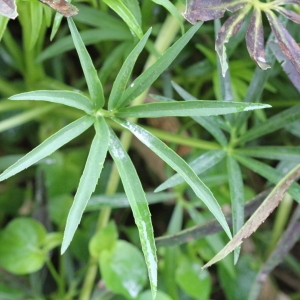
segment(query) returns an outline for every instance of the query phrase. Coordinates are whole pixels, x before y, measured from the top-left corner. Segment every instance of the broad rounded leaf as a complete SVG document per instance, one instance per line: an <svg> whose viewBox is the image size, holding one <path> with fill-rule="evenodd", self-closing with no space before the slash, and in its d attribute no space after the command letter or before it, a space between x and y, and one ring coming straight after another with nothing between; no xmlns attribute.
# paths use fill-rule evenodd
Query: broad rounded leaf
<svg viewBox="0 0 300 300"><path fill-rule="evenodd" d="M127 242L118 240L115 247L112 251L103 251L100 256L100 260L99 260L102 277L107 287L115 293L124 295L127 299L136 298L137 296L143 288L147 281L147 270L143 256L139 249Z"/></svg>
<svg viewBox="0 0 300 300"><path fill-rule="evenodd" d="M10 272L18 275L31 273L41 269L47 259L47 255L41 248L46 238L46 231L42 225L33 219L25 218L17 218L10 222L0 234L0 265Z"/></svg>

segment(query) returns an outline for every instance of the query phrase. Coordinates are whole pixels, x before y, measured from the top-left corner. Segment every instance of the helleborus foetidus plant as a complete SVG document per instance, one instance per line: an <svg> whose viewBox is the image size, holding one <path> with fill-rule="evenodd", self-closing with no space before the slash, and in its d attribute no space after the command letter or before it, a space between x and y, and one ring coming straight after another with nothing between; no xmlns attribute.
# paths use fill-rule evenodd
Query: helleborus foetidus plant
<svg viewBox="0 0 300 300"><path fill-rule="evenodd" d="M300 15L293 11L284 7L286 5L300 4L300 0L279 0L268 2L261 2L258 0L187 0L187 4L186 11L182 14L190 23L195 24L197 20L205 21L217 19L223 17L226 11L233 13L224 23L217 35L215 48L220 60L223 75L224 77L228 67L226 49L225 45L233 35L237 33L249 13L252 14L246 35L246 43L248 51L251 57L261 69L265 70L271 67L265 59L263 23L262 20L262 12L266 15L268 21L282 51L289 59L298 73L300 73L300 48L283 24L275 14L274 10L295 23L300 23Z"/></svg>
<svg viewBox="0 0 300 300"><path fill-rule="evenodd" d="M126 59L114 82L107 104L108 110L103 108L106 103L103 88L91 59L72 19L68 17L68 23L86 80L89 93L89 97L78 92L68 91L36 91L14 95L10 100L41 100L69 106L79 109L87 115L66 126L50 137L6 170L0 176L0 180L4 180L22 171L55 151L94 125L95 132L86 163L72 206L69 213L63 239L61 253L65 252L72 240L86 206L98 182L107 153L109 152L117 167L138 228L142 247L147 266L153 297L155 297L157 284L157 258L151 219L147 201L135 168L117 136L107 120L115 122L125 129L129 131L173 168L189 184L196 194L205 204L221 225L231 239L231 233L225 218L217 201L209 189L199 178L187 163L164 143L152 134L141 127L131 122L126 118L153 118L167 116L197 116L220 115L270 107L264 104L198 100L184 101L176 101L170 98L168 102L158 102L140 105L127 106L149 87L172 62L201 26L201 22L192 27L150 67L133 81L129 83L132 70L151 33L151 28L147 31Z"/></svg>

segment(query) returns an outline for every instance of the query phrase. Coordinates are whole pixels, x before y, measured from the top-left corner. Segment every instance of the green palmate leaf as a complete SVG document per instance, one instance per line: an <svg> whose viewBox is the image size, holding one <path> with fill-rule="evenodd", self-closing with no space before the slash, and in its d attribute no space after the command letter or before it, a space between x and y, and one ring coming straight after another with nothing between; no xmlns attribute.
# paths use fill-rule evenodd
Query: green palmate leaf
<svg viewBox="0 0 300 300"><path fill-rule="evenodd" d="M94 118L90 116L85 116L81 118L66 126L62 129L47 139L46 140L7 169L0 175L0 181L4 180L16 174L29 167L38 161L47 156L51 154L58 149L82 133L90 127L94 122Z"/></svg>
<svg viewBox="0 0 300 300"><path fill-rule="evenodd" d="M118 107L125 106L133 100L149 87L172 62L177 56L180 52L193 36L203 23L200 22L194 26L188 31L172 46L161 56L157 60L154 64L150 67L136 79L133 82L127 89L123 95L122 100L120 101Z"/></svg>
<svg viewBox="0 0 300 300"><path fill-rule="evenodd" d="M209 189L198 177L195 173L184 160L180 157L171 149L165 144L153 135L147 131L136 125L126 120L114 119L118 123L125 128L131 131L137 138L154 152L160 157L176 171L183 177L185 181L189 184L196 194L205 204L211 212L221 224L229 238L231 238L231 234L227 223L224 216L218 203Z"/></svg>
<svg viewBox="0 0 300 300"><path fill-rule="evenodd" d="M152 28L150 28L132 51L127 57L123 65L114 82L109 99L108 104L108 109L111 110L119 106L118 105L118 104L122 97L124 92L133 68L136 61L139 55L145 46L146 43L152 30Z"/></svg>
<svg viewBox="0 0 300 300"><path fill-rule="evenodd" d="M239 103L230 102L212 101L199 100L195 101L186 101L158 102L150 103L146 104L127 107L119 109L114 116L121 117L155 118L167 116L205 116L225 114L233 113L252 110L256 109L267 108L271 105L263 104L244 103L238 102Z"/></svg>
<svg viewBox="0 0 300 300"><path fill-rule="evenodd" d="M237 0L233 1L227 0L187 0L187 5L186 10L183 15L190 23L195 24L197 20L205 21L217 19L223 17L225 11L235 12L240 9L247 4L248 1L242 0Z"/></svg>
<svg viewBox="0 0 300 300"><path fill-rule="evenodd" d="M70 29L74 44L78 54L87 84L92 102L95 108L99 109L102 108L105 102L102 85L100 81L94 66L90 57L81 38L79 33L72 18L68 18L68 24Z"/></svg>
<svg viewBox="0 0 300 300"><path fill-rule="evenodd" d="M84 111L88 114L92 114L93 108L89 98L77 92L65 91L40 90L36 91L18 94L10 97L9 100L40 100L57 103L62 104L76 108Z"/></svg>
<svg viewBox="0 0 300 300"><path fill-rule="evenodd" d="M221 149L217 149L219 150L213 150L205 153L194 160L189 164L193 171L198 175L204 172L212 167L218 163L226 156L226 152ZM175 174L164 182L159 186L155 189L156 192L164 190L168 188L170 188L182 183L185 181L179 174Z"/></svg>
<svg viewBox="0 0 300 300"><path fill-rule="evenodd" d="M143 34L142 30L138 22L134 16L131 12L121 0L104 0L105 3L119 15L134 33L137 37L142 38Z"/></svg>
<svg viewBox="0 0 300 300"><path fill-rule="evenodd" d="M129 202L132 210L136 225L137 225L142 247L148 270L148 271L153 298L154 300L157 288L157 265L156 250L151 219L151 217L144 191L135 169L128 155L111 129L110 137L109 151L117 167Z"/></svg>
<svg viewBox="0 0 300 300"><path fill-rule="evenodd" d="M299 120L300 116L300 104L299 106L295 106L288 109L270 118L266 121L265 122L254 127L241 136L237 141L240 144L254 139L275 131L295 122L295 121Z"/></svg>
<svg viewBox="0 0 300 300"><path fill-rule="evenodd" d="M260 146L256 147L252 147L242 148L234 150L236 154L240 154L244 156L249 156L262 158L278 160L290 160L295 161L295 160L300 158L300 146Z"/></svg>
<svg viewBox="0 0 300 300"><path fill-rule="evenodd" d="M74 201L69 213L67 220L61 251L61 253L64 253L72 240L76 230L80 222L83 213L89 199L94 191L101 173L106 156L108 148L109 138L109 131L104 118L100 117L101 118L97 118L94 124L96 132L96 134L93 140L83 173L80 179L79 185L75 196Z"/></svg>
<svg viewBox="0 0 300 300"><path fill-rule="evenodd" d="M248 157L238 155L234 153L234 157L242 164L256 173L260 175L270 181L271 183L276 184L279 182L284 175L283 173L273 168L266 164ZM289 194L299 203L300 203L300 187L297 183L293 183L289 189L288 190Z"/></svg>
<svg viewBox="0 0 300 300"><path fill-rule="evenodd" d="M274 209L275 209L282 199L285 193L290 186L300 175L300 164L292 170L283 178L282 178L262 204L241 229L225 247L212 259L202 268L207 268L218 261L222 259L226 256L237 247L242 244L243 240L249 237L252 233L256 231L258 227L262 224Z"/></svg>
<svg viewBox="0 0 300 300"><path fill-rule="evenodd" d="M280 47L283 52L289 59L299 74L300 72L300 47L287 30L281 22L272 11L265 11L266 15L270 24L272 30L278 41L278 43Z"/></svg>
<svg viewBox="0 0 300 300"><path fill-rule="evenodd" d="M240 230L244 223L244 191L242 175L240 168L238 164L234 158L230 156L227 156L227 164L229 184L230 188L231 202L233 226L233 237ZM234 262L237 263L240 251L240 247L235 249L234 256Z"/></svg>
<svg viewBox="0 0 300 300"><path fill-rule="evenodd" d="M130 205L127 198L126 194L122 193L120 194L116 193L112 195L96 195L92 196L86 207L86 211L89 211L98 210L104 207L118 208L129 207ZM146 193L146 198L148 202L148 204L160 203L161 202L168 201L172 199L174 199L175 195L174 193L165 192L161 193ZM1 157L0 159L0 170L1 168Z"/></svg>
<svg viewBox="0 0 300 300"><path fill-rule="evenodd" d="M240 28L244 20L246 15L250 9L252 5L246 5L245 7L227 19L219 31L216 40L215 48L217 53L219 57L222 70L222 74L224 77L228 67L226 49L225 45L233 35L235 35Z"/></svg>
<svg viewBox="0 0 300 300"><path fill-rule="evenodd" d="M257 64L261 69L265 70L271 67L272 66L268 65L265 59L264 46L264 39L263 26L262 21L261 12L259 8L254 8L248 29L246 35L246 43L248 51L250 56Z"/></svg>

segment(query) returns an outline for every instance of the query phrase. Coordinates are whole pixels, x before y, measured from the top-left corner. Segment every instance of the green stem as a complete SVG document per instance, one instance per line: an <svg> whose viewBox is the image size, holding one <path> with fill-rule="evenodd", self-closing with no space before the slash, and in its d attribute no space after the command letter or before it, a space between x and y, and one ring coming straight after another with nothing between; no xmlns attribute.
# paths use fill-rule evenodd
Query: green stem
<svg viewBox="0 0 300 300"><path fill-rule="evenodd" d="M180 29L180 25L176 18L170 15L163 24L155 43L155 47L158 53L162 53L169 47L176 36L179 29ZM95 279L97 274L98 264L97 259L90 257L89 261L89 265L80 295L79 300L89 300L94 284ZM107 190L107 194L114 194L116 191L120 180L118 172L114 164L108 183ZM102 209L99 215L97 227L97 230L100 230L106 226L109 220L111 212L111 208L105 208L107 209ZM124 149L127 151L131 143L132 136L131 132L123 131L120 139ZM149 88L133 101L134 105L142 104L145 100L149 90ZM144 70L148 69L158 58L154 55L150 55L144 67ZM181 3L178 3L177 7L179 10L183 10L185 6ZM138 120L135 118L130 121L135 122Z"/></svg>
<svg viewBox="0 0 300 300"><path fill-rule="evenodd" d="M64 286L63 281L62 281L60 276L54 267L50 259L47 259L46 262L47 267L51 275L55 281L57 285L58 289L58 296L62 297L64 294Z"/></svg>

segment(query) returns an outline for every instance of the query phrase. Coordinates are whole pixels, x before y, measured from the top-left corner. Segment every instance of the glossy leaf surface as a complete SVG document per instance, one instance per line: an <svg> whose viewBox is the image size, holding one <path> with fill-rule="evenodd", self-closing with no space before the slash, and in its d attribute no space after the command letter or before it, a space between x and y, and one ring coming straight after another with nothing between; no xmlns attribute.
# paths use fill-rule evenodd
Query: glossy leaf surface
<svg viewBox="0 0 300 300"><path fill-rule="evenodd" d="M77 108L84 111L88 114L91 114L93 109L92 105L89 99L85 96L77 92L65 91L40 90L38 91L28 92L15 95L9 98L11 100L37 100L37 101L41 100L50 102L57 103Z"/></svg>
<svg viewBox="0 0 300 300"><path fill-rule="evenodd" d="M76 230L80 222L83 213L89 199L94 191L101 173L106 156L108 148L109 138L109 132L105 120L101 117L97 118L94 125L95 127L96 134L92 142L89 153L83 173L80 179L79 185L75 196L73 204L69 212L65 229L61 252L64 253L67 248L72 240Z"/></svg>
<svg viewBox="0 0 300 300"><path fill-rule="evenodd" d="M130 206L132 210L135 222L138 228L141 243L148 271L149 277L153 298L155 298L157 287L157 263L156 250L153 232L151 217L144 191L135 169L128 155L111 129L110 136L109 151L118 169Z"/></svg>
<svg viewBox="0 0 300 300"><path fill-rule="evenodd" d="M156 102L146 104L127 107L118 110L115 114L115 116L120 117L126 117L151 118L169 116L205 116L226 114L239 112L252 110L257 109L267 108L271 106L266 104L240 103L229 102L211 101L200 100L194 101L190 100L192 101L188 101Z"/></svg>
<svg viewBox="0 0 300 300"><path fill-rule="evenodd" d="M119 119L115 119L118 123L129 130L143 143L160 157L167 163L184 178L187 183L189 184L196 194L205 204L211 212L221 224L229 238L231 238L231 234L227 223L219 205L217 201L209 189L199 178L186 162L165 144L150 133L138 126L128 121L124 121Z"/></svg>

